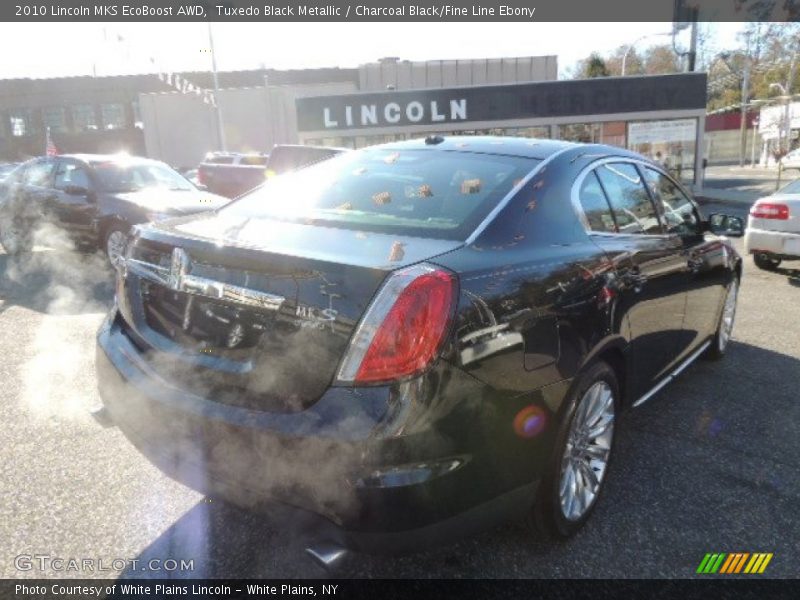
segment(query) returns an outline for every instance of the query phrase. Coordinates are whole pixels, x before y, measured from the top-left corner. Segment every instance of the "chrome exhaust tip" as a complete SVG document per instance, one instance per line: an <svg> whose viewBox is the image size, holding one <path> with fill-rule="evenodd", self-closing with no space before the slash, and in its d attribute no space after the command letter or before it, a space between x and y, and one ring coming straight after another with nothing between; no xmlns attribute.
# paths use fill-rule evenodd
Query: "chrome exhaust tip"
<svg viewBox="0 0 800 600"><path fill-rule="evenodd" d="M103 404L90 410L90 414L98 424L105 428L113 427L115 424L108 410Z"/></svg>
<svg viewBox="0 0 800 600"><path fill-rule="evenodd" d="M310 556L316 563L326 570L334 570L342 564L348 554L348 550L340 546L333 543L320 543L305 549L306 554Z"/></svg>

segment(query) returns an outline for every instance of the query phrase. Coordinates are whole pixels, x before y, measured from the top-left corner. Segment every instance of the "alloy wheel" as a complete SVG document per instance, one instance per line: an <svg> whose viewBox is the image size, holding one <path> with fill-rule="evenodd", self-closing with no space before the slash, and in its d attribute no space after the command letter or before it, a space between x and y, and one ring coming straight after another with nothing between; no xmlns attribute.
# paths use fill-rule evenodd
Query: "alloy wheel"
<svg viewBox="0 0 800 600"><path fill-rule="evenodd" d="M578 521L585 515L595 502L606 472L610 455L614 428L615 405L612 389L606 381L597 381L583 395L576 409L569 433L561 465L559 493L561 512L568 521Z"/></svg>
<svg viewBox="0 0 800 600"><path fill-rule="evenodd" d="M127 241L127 236L121 230L114 230L107 236L106 247L107 255L112 266L116 268L122 262Z"/></svg>

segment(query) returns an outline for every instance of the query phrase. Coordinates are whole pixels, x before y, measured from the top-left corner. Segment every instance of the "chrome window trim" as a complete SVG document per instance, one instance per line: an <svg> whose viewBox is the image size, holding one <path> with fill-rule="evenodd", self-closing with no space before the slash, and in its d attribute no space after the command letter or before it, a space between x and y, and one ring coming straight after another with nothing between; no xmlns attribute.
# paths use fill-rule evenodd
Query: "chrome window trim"
<svg viewBox="0 0 800 600"><path fill-rule="evenodd" d="M676 379L678 375L696 360L710 345L712 341L708 340L700 346L675 369L651 389L632 404L632 407L637 407L651 398L667 385Z"/></svg>
<svg viewBox="0 0 800 600"><path fill-rule="evenodd" d="M568 145L554 152L542 160L525 177L504 196L477 227L473 231L465 241L466 246L474 243L477 239L507 205L515 195L539 173L542 171L545 166L561 155L579 146L578 144L568 143Z"/></svg>
<svg viewBox="0 0 800 600"><path fill-rule="evenodd" d="M639 170L644 178L643 168L648 168L667 178L689 202L698 220L699 225L703 220L699 205L695 201L691 194L685 189L683 185L668 173L656 165L651 165L640 161ZM656 202L651 191L648 187L648 193ZM671 235L683 235L678 233L673 233L668 231L667 233ZM660 215L664 213L664 209L662 207ZM663 224L667 227L666 218ZM658 204L656 203L657 210L659 210ZM685 235L692 235L690 234L682 234Z"/></svg>
<svg viewBox="0 0 800 600"><path fill-rule="evenodd" d="M587 234L593 236L612 237L616 238L633 236L637 238L660 239L667 239L675 235L668 232L659 234L637 233L624 233L600 232L592 230L581 205L579 196L580 188L587 175L598 167L610 163L627 163L633 165L639 173L638 166L646 166L662 174L667 175L656 164L645 160L623 156L611 156L593 162L582 169L576 178L571 189L570 198L573 209ZM657 207L653 204L660 222L662 222ZM649 198L651 193L646 189ZM609 204L610 208L613 212L613 207ZM644 177L640 172L640 177Z"/></svg>

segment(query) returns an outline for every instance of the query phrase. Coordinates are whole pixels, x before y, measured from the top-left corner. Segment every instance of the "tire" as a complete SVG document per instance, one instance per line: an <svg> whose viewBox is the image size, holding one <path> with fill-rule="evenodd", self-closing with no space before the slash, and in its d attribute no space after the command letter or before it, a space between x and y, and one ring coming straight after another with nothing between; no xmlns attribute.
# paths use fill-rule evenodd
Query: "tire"
<svg viewBox="0 0 800 600"><path fill-rule="evenodd" d="M781 259L773 257L766 253L755 253L753 256L754 264L760 269L770 271L775 271L781 263Z"/></svg>
<svg viewBox="0 0 800 600"><path fill-rule="evenodd" d="M738 296L739 282L738 277L734 277L727 288L724 303L721 312L716 331L709 347L703 356L710 360L719 360L723 358L728 348L735 320L736 308Z"/></svg>
<svg viewBox="0 0 800 600"><path fill-rule="evenodd" d="M32 234L19 217L4 217L0 219L0 244L8 255L16 256L28 254L33 250L33 239Z"/></svg>
<svg viewBox="0 0 800 600"><path fill-rule="evenodd" d="M103 245L102 249L106 255L112 268L116 268L124 252L124 248L127 241L130 228L124 224L118 223L114 223L106 230L103 238Z"/></svg>
<svg viewBox="0 0 800 600"><path fill-rule="evenodd" d="M541 481L535 504L527 523L538 533L550 538L567 538L575 534L589 519L602 493L614 447L614 429L616 416L620 407L618 382L613 369L604 362L596 362L579 375L566 400L566 411L557 436L553 454L547 471ZM580 486L591 491L591 497L584 505L576 493ZM594 437L587 435L586 428L599 430L601 421L606 423L601 435ZM596 488L592 489L589 472L593 473L597 483ZM590 459L587 452L580 449L593 448L595 458ZM601 412L595 412L592 408L604 408Z"/></svg>

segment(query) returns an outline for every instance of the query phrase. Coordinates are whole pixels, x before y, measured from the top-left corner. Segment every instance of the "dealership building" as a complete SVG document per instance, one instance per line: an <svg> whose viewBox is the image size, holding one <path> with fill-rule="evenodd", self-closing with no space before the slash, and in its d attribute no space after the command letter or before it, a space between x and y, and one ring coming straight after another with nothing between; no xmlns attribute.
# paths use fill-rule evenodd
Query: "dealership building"
<svg viewBox="0 0 800 600"><path fill-rule="evenodd" d="M705 122L706 77L704 73L568 80L557 80L557 64L555 56L416 62L388 59L360 66L353 80L279 85L266 79L264 86L221 90L218 98L228 149L266 151L276 143L302 143L357 148L369 145L436 134L507 135L606 143L632 149L654 157L658 154L686 183L700 185L702 140ZM175 164L195 164L202 156L202 150L215 149L218 138L214 108L195 96L177 93L155 93L140 96L146 144L149 154Z"/></svg>
<svg viewBox="0 0 800 600"><path fill-rule="evenodd" d="M412 61L388 58L349 69L267 70L220 74L221 87L217 98L227 150L267 152L277 143L299 143L358 148L373 144L437 134L507 135L605 143L628 148L665 161L685 182L699 187L702 183L702 154L706 99L706 75L702 73L558 80L556 56L492 59ZM119 134L129 127L136 129L128 136L140 141L133 150L183 168L198 164L207 152L220 149L221 140L216 110L204 94L178 91L155 76L141 76L142 89L126 102L119 124ZM92 112L107 151L112 145L103 124L110 109L99 106ZM206 74L189 74L196 87L207 89L211 86ZM10 112L21 113L23 108L8 106ZM13 137L13 124L3 133ZM2 85L0 81L0 112L2 108ZM120 150L126 141L120 136ZM43 114L53 114L45 106Z"/></svg>

